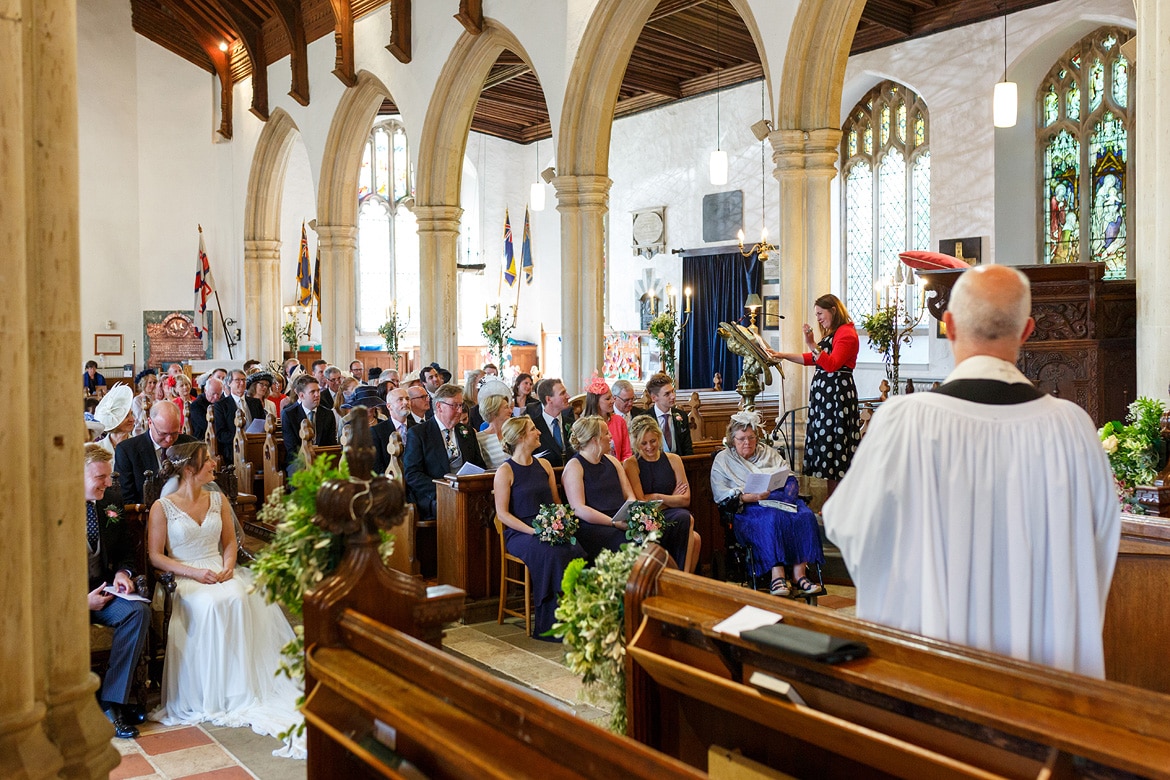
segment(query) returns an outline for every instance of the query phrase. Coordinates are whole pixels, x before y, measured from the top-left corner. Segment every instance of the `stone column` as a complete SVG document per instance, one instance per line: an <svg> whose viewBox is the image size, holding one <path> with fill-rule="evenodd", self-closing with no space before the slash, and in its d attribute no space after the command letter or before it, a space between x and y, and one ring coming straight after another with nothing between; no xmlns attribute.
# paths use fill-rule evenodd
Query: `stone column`
<svg viewBox="0 0 1170 780"><path fill-rule="evenodd" d="M281 241L270 239L245 240L244 261L245 296L247 319L245 325L245 349L240 358L253 358L262 360L279 359L284 351L279 331L283 323L283 305L281 301L279 276Z"/></svg>
<svg viewBox="0 0 1170 780"><path fill-rule="evenodd" d="M1139 395L1165 399L1170 378L1170 365L1165 358L1170 352L1170 307L1165 306L1165 295L1170 286L1170 262L1165 251L1170 244L1170 139L1165 131L1170 124L1170 48L1164 44L1170 37L1170 9L1163 0L1135 0L1137 31L1134 137L1135 208L1133 253L1137 286L1137 391Z"/></svg>
<svg viewBox="0 0 1170 780"><path fill-rule="evenodd" d="M435 205L431 206L416 206L413 210L417 220L419 238L420 264L420 357L424 365L435 361L458 376L458 335L457 242L463 210L459 206Z"/></svg>
<svg viewBox="0 0 1170 780"><path fill-rule="evenodd" d="M560 375L571 396L581 391L594 371L601 372L604 348L604 295L606 252L604 219L608 208L608 193L612 183L607 176L558 176L553 181L558 201L557 209L561 215L561 309L562 361ZM547 377L556 367L542 367Z"/></svg>
<svg viewBox="0 0 1170 780"><path fill-rule="evenodd" d="M346 370L354 358L356 347L355 329L356 317L355 270L357 231L356 226L318 224L317 230L321 264L321 302L322 320L318 324L314 310L313 330L315 339L319 333L323 359Z"/></svg>
<svg viewBox="0 0 1170 780"><path fill-rule="evenodd" d="M0 607L5 617L0 646L7 672L0 677L0 777L105 777L120 759L109 743L110 729L92 697L98 681L88 670L88 658L81 445L83 430L71 409L22 387L12 386L6 400L7 413L0 418L0 507ZM11 75L0 87L0 235L10 254L0 266L0 283L8 296L0 322L0 364L14 376L40 376L80 362L80 312L75 5L74 0L0 0L0 66Z"/></svg>
<svg viewBox="0 0 1170 780"><path fill-rule="evenodd" d="M780 181L781 311L787 316L780 326L782 351L803 351L803 323L812 322L812 304L818 296L831 291L831 182L835 175L841 132L836 129L782 130L772 132L769 137L774 150L775 176ZM785 362L784 409L792 409L807 405L810 370Z"/></svg>

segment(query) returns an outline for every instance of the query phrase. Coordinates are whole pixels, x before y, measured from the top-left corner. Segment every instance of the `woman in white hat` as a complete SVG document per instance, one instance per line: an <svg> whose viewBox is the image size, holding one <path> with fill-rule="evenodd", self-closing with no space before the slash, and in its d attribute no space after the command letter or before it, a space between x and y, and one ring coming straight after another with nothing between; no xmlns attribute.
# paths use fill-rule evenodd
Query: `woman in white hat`
<svg viewBox="0 0 1170 780"><path fill-rule="evenodd" d="M132 435L135 424L135 418L132 409L133 393L128 385L121 384L116 386L104 396L94 412L94 417L104 428L105 432L94 441L112 454L119 443Z"/></svg>

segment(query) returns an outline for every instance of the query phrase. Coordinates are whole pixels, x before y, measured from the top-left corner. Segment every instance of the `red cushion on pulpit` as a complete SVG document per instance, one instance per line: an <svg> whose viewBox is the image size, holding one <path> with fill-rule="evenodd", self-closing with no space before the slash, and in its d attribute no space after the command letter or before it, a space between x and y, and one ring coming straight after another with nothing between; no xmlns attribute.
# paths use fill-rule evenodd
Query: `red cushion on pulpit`
<svg viewBox="0 0 1170 780"><path fill-rule="evenodd" d="M925 270L965 269L970 267L967 263L956 257L937 252L923 251L908 251L900 253L899 257L904 264L914 269Z"/></svg>

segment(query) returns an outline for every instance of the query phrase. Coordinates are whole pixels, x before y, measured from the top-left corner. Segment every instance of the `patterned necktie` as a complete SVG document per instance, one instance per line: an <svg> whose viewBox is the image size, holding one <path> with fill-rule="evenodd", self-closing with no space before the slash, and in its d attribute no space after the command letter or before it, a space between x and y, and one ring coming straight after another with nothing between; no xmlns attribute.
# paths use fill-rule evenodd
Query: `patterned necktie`
<svg viewBox="0 0 1170 780"><path fill-rule="evenodd" d="M552 434L553 438L556 443L558 448L563 450L563 441L558 417L554 418L552 424Z"/></svg>
<svg viewBox="0 0 1170 780"><path fill-rule="evenodd" d="M661 425L663 432L664 440L667 452L673 452L674 448L672 434L672 426L670 425L669 414L663 414L660 419Z"/></svg>
<svg viewBox="0 0 1170 780"><path fill-rule="evenodd" d="M452 437L450 429L444 429L443 433L448 454L449 459L453 460L458 457L459 453L456 443Z"/></svg>
<svg viewBox="0 0 1170 780"><path fill-rule="evenodd" d="M86 526L88 543L91 550L96 550L98 545L99 538L98 517L95 501L86 501L87 513L87 521Z"/></svg>

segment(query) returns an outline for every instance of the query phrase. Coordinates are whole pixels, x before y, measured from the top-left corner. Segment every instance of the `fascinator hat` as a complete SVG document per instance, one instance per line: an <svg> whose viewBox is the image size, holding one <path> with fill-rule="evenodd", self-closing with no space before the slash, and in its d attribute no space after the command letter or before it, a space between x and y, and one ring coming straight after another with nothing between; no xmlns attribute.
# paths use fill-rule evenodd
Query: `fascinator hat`
<svg viewBox="0 0 1170 780"><path fill-rule="evenodd" d="M586 388L586 392L600 396L604 395L610 391L610 388L601 376L594 374Z"/></svg>
<svg viewBox="0 0 1170 780"><path fill-rule="evenodd" d="M756 411L740 411L732 415L730 419L732 423L741 426L748 426L754 429L760 429L762 425L762 420L760 416Z"/></svg>

